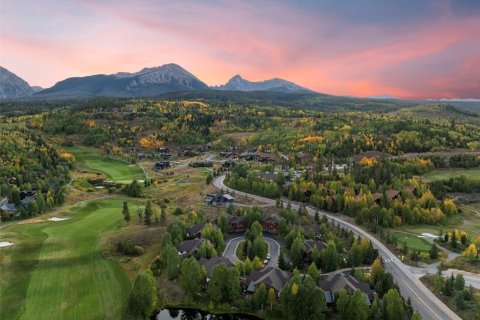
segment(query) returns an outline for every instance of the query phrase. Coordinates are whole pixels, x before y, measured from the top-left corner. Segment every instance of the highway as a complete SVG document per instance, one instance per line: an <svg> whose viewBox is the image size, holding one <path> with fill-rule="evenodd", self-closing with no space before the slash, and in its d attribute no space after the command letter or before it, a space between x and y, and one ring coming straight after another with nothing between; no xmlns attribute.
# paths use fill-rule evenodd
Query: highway
<svg viewBox="0 0 480 320"><path fill-rule="evenodd" d="M413 307L419 312L424 320L432 320L461 319L441 301L418 279L410 272L409 268L405 265L384 245L375 237L357 226L325 211L318 210L319 214L333 220L343 227L353 231L356 235L360 235L370 240L375 248L378 249L379 253L383 258L386 271L391 273L401 292L402 296L411 299ZM276 202L275 200L227 188L224 184L225 175L214 178L213 186L218 189L227 192L231 192L235 191L236 195L244 196L275 206ZM316 210L312 207L307 207L308 213L313 216ZM292 209L297 210L300 204L297 203L291 203Z"/></svg>

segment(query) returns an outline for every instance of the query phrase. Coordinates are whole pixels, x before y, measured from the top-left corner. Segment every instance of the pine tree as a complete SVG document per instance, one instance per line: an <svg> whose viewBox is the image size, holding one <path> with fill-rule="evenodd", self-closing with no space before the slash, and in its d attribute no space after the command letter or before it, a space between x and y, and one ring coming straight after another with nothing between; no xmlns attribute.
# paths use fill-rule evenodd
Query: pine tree
<svg viewBox="0 0 480 320"><path fill-rule="evenodd" d="M150 201L147 201L147 204L145 208L144 219L144 221L145 225L150 226L152 223L151 218L153 214L153 210Z"/></svg>
<svg viewBox="0 0 480 320"><path fill-rule="evenodd" d="M128 224L131 219L130 216L128 205L129 204L125 201L123 204L122 215L123 213L124 219L127 223Z"/></svg>

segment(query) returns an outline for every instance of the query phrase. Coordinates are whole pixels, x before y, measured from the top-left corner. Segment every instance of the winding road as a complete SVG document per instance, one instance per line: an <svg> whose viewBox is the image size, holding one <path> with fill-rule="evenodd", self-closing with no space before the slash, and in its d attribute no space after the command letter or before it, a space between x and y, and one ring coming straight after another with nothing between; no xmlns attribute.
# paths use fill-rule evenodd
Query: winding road
<svg viewBox="0 0 480 320"><path fill-rule="evenodd" d="M336 222L343 227L353 231L356 235L360 235L370 240L375 248L377 249L384 260L385 268L392 275L400 289L401 293L405 298L410 297L413 307L420 313L423 319L428 320L432 320L461 319L440 300L418 279L413 275L408 266L404 265L388 248L375 237L357 226L327 212L319 210L319 214L323 215ZM225 175L214 178L213 186L220 190L230 192L235 191L236 195L247 196L258 201L275 206L275 200L231 189L224 185ZM316 209L312 207L307 207L307 211L311 215L315 214ZM292 203L292 209L297 210L300 204L297 203Z"/></svg>

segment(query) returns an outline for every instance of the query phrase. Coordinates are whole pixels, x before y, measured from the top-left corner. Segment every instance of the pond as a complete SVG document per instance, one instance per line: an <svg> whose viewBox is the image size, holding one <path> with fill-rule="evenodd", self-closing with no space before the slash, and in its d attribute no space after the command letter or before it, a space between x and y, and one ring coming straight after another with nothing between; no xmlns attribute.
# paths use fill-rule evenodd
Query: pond
<svg viewBox="0 0 480 320"><path fill-rule="evenodd" d="M259 318L251 316L239 314L230 314L214 315L207 312L202 311L195 309L163 309L155 316L151 319L162 320L172 320L176 319L181 320L259 320Z"/></svg>

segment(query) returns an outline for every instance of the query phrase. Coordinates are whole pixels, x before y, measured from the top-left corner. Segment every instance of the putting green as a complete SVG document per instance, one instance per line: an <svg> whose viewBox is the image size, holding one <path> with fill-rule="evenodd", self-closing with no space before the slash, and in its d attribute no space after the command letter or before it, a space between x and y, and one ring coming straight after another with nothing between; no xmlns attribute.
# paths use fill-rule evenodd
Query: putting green
<svg viewBox="0 0 480 320"><path fill-rule="evenodd" d="M471 179L480 180L480 169L444 169L442 170L435 170L431 172L424 175L422 176L427 180L431 181L440 180L444 180L463 175Z"/></svg>
<svg viewBox="0 0 480 320"><path fill-rule="evenodd" d="M141 168L136 164L131 165L122 161L110 158L100 154L95 151L88 148L75 147L73 148L68 148L67 152L74 154L76 159L76 163L81 167L84 167L87 171L104 174L108 181L110 180L121 183L129 183L134 180L144 180L145 176Z"/></svg>
<svg viewBox="0 0 480 320"><path fill-rule="evenodd" d="M121 211L123 201L107 199L88 202L65 213L70 219L59 222L46 222L10 225L1 230L0 239L6 239L14 243L12 246L0 249L0 264L2 272L0 291L0 319L119 319L124 317L127 297L130 287L129 279L123 270L117 264L102 258L100 245L102 233L121 228L122 219Z"/></svg>
<svg viewBox="0 0 480 320"><path fill-rule="evenodd" d="M399 248L403 248L403 247L405 240L408 248L409 249L415 249L421 251L426 251L430 250L431 246L431 244L425 240L417 236L399 232L398 232L394 235L397 241L397 245Z"/></svg>

